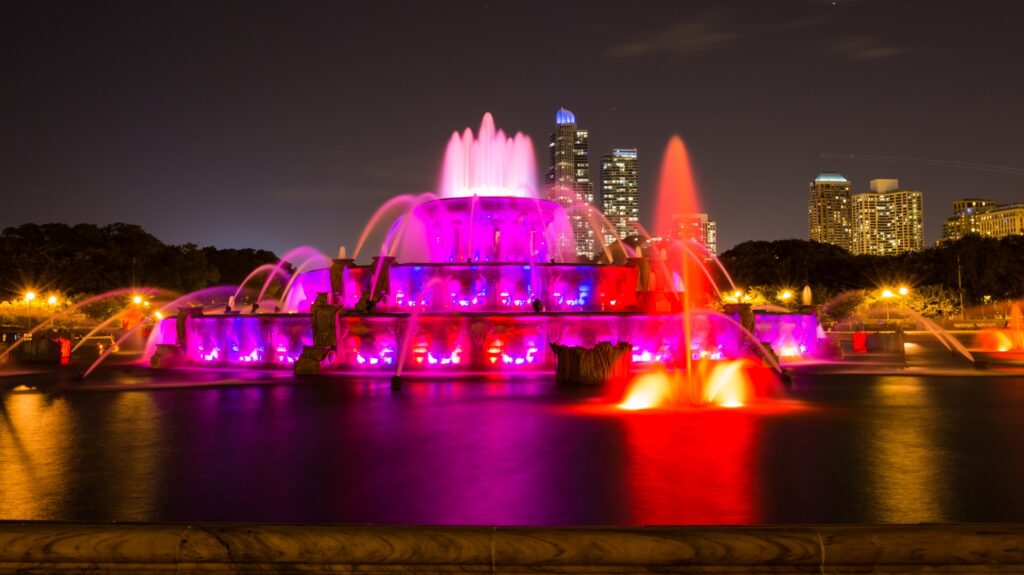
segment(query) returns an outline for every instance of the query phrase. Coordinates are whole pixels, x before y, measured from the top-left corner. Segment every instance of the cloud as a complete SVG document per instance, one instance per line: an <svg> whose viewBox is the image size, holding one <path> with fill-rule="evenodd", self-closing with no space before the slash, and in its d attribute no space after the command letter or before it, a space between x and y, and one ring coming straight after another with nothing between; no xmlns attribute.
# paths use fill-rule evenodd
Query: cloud
<svg viewBox="0 0 1024 575"><path fill-rule="evenodd" d="M708 19L679 22L635 39L609 48L608 54L615 58L629 58L653 55L685 56L717 49L736 40L740 34L722 29Z"/></svg>
<svg viewBox="0 0 1024 575"><path fill-rule="evenodd" d="M852 60L866 61L887 59L908 53L909 49L902 46L888 44L877 38L868 36L848 36L835 39L831 44L831 49L841 57Z"/></svg>

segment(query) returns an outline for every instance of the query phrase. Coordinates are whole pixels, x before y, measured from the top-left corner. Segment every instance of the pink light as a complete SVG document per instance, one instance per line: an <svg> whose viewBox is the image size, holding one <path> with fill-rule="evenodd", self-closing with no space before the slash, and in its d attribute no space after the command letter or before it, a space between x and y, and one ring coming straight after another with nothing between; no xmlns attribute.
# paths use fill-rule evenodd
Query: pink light
<svg viewBox="0 0 1024 575"><path fill-rule="evenodd" d="M531 139L519 132L510 138L501 130L496 129L493 116L487 112L483 117L477 136L467 127L461 135L454 131L449 141L445 154L439 190L440 197L497 196L533 197L536 187L535 156Z"/></svg>

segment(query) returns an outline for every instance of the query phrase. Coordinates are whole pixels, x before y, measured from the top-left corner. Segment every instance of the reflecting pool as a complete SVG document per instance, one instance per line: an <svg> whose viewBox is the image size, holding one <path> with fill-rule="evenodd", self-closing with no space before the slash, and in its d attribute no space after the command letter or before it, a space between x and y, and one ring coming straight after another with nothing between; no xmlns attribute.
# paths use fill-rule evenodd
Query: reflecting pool
<svg viewBox="0 0 1024 575"><path fill-rule="evenodd" d="M383 380L322 377L306 380L289 375L246 372L158 371L113 366L85 384L49 374L6 375L1 381L28 384L0 396L0 519L119 521L231 521L432 524L736 524L830 522L1024 521L1024 378L1018 376L860 375L797 375L788 399L744 409L686 408L640 412L617 411L593 391L557 387L546 376L498 380L411 380L397 393Z"/></svg>

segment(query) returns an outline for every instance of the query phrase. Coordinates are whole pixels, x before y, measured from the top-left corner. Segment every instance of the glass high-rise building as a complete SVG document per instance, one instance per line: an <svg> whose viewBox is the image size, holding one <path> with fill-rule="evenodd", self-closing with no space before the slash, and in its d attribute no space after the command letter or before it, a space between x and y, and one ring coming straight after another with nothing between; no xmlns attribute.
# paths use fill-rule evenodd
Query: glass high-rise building
<svg viewBox="0 0 1024 575"><path fill-rule="evenodd" d="M620 239L638 235L639 211L639 189L637 149L613 149L612 155L603 155L601 165L601 203L602 211ZM615 240L609 233L605 238L606 244Z"/></svg>
<svg viewBox="0 0 1024 575"><path fill-rule="evenodd" d="M707 249L709 255L717 255L717 224L714 220L710 220L708 214L703 213L695 214L675 214L672 218L672 228L670 234L671 239L683 239L696 241Z"/></svg>
<svg viewBox="0 0 1024 575"><path fill-rule="evenodd" d="M837 173L826 172L818 175L810 184L808 207L808 227L810 240L833 244L848 250L852 249L851 184L849 180Z"/></svg>
<svg viewBox="0 0 1024 575"><path fill-rule="evenodd" d="M853 225L852 250L853 254L895 255L911 251L920 251L924 246L923 223L923 194L918 191L901 189L897 179L875 179L870 182L870 192L852 195L852 213Z"/></svg>
<svg viewBox="0 0 1024 575"><path fill-rule="evenodd" d="M574 236L573 249L577 256L584 259L591 259L598 250L597 240L594 230L597 223L593 184L590 178L589 145L589 132L577 127L575 115L562 107L556 114L555 130L549 137L549 152L550 166L545 178L545 187L548 198L561 204L569 217Z"/></svg>

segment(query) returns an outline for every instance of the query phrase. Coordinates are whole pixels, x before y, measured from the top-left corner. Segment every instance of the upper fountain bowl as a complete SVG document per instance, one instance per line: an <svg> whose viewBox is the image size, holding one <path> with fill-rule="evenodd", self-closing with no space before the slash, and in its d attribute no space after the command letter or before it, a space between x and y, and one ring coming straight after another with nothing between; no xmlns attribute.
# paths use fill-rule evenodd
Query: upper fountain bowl
<svg viewBox="0 0 1024 575"><path fill-rule="evenodd" d="M404 231L399 260L407 262L450 263L475 262L508 262L539 263L572 261L573 232L566 214L560 205L552 201L519 197L478 197L445 198L422 203L415 208Z"/></svg>

